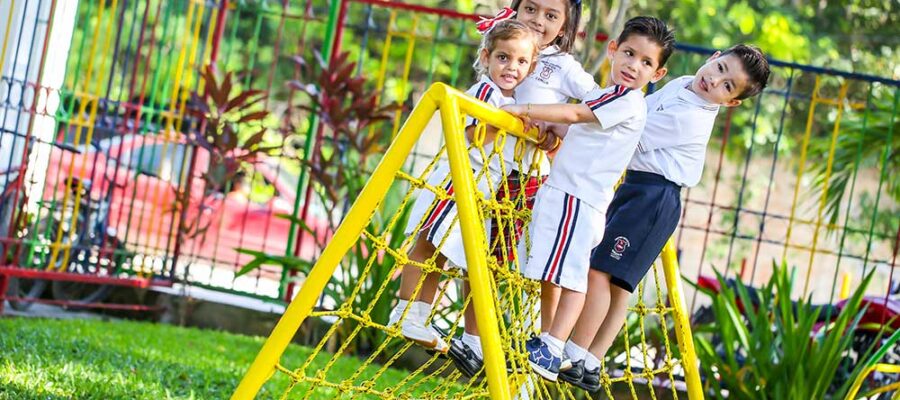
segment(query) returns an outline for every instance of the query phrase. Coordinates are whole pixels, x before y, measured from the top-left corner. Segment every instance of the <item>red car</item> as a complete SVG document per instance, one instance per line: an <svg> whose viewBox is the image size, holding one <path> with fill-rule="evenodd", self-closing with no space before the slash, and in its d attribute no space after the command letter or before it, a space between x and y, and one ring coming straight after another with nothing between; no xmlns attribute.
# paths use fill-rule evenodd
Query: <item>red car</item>
<svg viewBox="0 0 900 400"><path fill-rule="evenodd" d="M286 252L290 221L276 214L291 214L296 198L297 178L275 158L262 156L252 167L248 177L249 185L237 185L228 193L213 190L204 196L204 176L209 164L209 153L204 149L186 145L181 134L149 136L130 134L103 139L93 145L76 147L54 146L50 156L43 199L47 201L71 201L74 191L67 187L68 176L90 183L91 199L109 199L108 225L129 250L139 255L172 256L178 246L179 261L239 268L253 258L237 252L238 247L282 255ZM176 188L190 185L189 205L183 218L186 227L207 227L203 233L177 236ZM306 233L301 241L299 257L312 260L317 249L313 238ZM323 215L309 217L306 224L319 233L320 240L324 237L327 225Z"/></svg>

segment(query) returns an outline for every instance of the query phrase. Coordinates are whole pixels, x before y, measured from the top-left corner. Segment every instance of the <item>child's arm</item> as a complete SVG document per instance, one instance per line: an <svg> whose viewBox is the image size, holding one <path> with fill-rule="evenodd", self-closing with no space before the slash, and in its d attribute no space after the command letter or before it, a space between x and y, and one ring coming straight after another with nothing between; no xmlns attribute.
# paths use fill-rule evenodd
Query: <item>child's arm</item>
<svg viewBox="0 0 900 400"><path fill-rule="evenodd" d="M529 104L520 104L505 106L501 109L525 119L531 119L564 124L585 123L595 123L599 122L597 118L589 107L583 104L545 104L541 105Z"/></svg>

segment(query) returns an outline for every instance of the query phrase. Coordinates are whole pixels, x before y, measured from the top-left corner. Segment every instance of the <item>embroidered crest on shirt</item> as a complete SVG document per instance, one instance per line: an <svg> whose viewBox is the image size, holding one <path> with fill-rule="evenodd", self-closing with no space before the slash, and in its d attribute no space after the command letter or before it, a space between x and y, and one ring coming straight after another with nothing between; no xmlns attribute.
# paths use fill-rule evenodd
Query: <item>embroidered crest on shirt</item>
<svg viewBox="0 0 900 400"><path fill-rule="evenodd" d="M542 68L538 75L532 75L535 79L543 83L548 84L552 74L562 68L558 65L549 62L541 60Z"/></svg>
<svg viewBox="0 0 900 400"><path fill-rule="evenodd" d="M620 237L615 238L614 243L612 250L610 254L611 257L616 260L620 260L625 250L630 246L630 242L627 238L623 236L618 236Z"/></svg>

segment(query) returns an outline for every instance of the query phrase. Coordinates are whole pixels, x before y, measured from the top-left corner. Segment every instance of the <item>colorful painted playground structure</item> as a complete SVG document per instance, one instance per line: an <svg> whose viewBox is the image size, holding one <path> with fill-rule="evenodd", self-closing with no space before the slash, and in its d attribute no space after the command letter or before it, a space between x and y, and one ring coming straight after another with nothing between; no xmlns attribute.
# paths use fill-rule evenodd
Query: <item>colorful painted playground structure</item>
<svg viewBox="0 0 900 400"><path fill-rule="evenodd" d="M285 313L232 398L254 398L274 373L289 375L293 383L284 395L307 398L324 393L341 398L577 398L575 389L534 379L523 356L522 339L535 330L537 286L494 257L480 227L487 215L507 224L520 217L509 203L477 201L459 121L468 114L511 135L535 139L516 118L457 92L475 81L471 63L480 39L471 26L480 16L394 1L368 0L231 1L227 0L0 0L0 301L20 310L38 302L76 307L154 312L155 305L111 303L106 298L113 287L197 287L285 306ZM865 293L900 312L894 273L900 242L900 193L897 120L900 80L770 59L773 73L768 88L739 108L725 110L715 128L702 184L685 192L680 226L640 289L613 360L617 366L602 376L603 391L611 398L704 397L689 323L693 312L709 301L689 284L715 271L753 286L773 275L773 260L795 267L794 297L835 304L868 275L875 274ZM433 190L440 199L451 195L424 182L439 159L450 159L473 292L464 298L457 283L442 284L438 301L447 307L429 318L449 335L460 334L461 310L472 303L485 341L485 369L468 381L435 354L395 386L385 387L378 379L414 345L385 323L411 240L401 234L414 190ZM391 119L358 132L384 146L361 147L304 106L308 69L346 54L381 105L398 104ZM240 125L233 141L243 143L264 127L259 143L276 150L244 159L229 171L220 159L238 160L242 150L223 151L203 140L210 114L198 113L199 98L211 81L201 73L209 66L220 77L233 72L233 92L257 91L256 120ZM308 319L328 320L328 326L304 365L281 365L281 353ZM681 43L669 63L671 77L690 73L714 50ZM360 182L337 180L331 175L340 164L364 171ZM335 371L339 357L358 357L362 364L350 373ZM461 274L436 266L433 259L421 267L460 281ZM313 359L330 359L325 369L308 370ZM605 37L585 38L585 46L598 45Z"/></svg>

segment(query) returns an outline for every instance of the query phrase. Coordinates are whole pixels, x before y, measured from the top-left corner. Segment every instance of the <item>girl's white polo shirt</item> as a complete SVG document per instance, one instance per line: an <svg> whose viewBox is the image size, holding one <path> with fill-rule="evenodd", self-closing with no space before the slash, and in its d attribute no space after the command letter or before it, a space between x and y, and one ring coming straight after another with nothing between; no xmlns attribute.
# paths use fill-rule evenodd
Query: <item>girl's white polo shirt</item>
<svg viewBox="0 0 900 400"><path fill-rule="evenodd" d="M555 104L568 103L570 99L583 100L590 91L599 88L592 76L585 71L580 63L571 54L562 52L557 46L549 46L540 52L534 72L521 83L515 90L516 104ZM550 169L547 157L541 156L540 175L546 175ZM526 168L532 163L534 146L530 146L523 163ZM515 148L516 140L508 140L507 145ZM517 139L511 135L509 139Z"/></svg>

